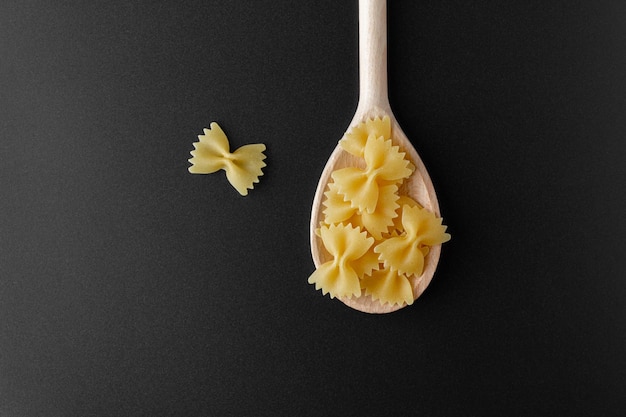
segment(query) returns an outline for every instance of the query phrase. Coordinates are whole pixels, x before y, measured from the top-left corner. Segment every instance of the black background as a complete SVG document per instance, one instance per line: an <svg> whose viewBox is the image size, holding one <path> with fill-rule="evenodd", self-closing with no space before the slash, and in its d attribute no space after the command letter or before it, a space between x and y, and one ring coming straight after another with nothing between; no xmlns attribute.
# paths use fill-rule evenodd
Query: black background
<svg viewBox="0 0 626 417"><path fill-rule="evenodd" d="M0 12L0 416L358 416L407 415L442 416L626 416L626 255L624 210L626 107L626 3L618 1L389 1L389 56L390 98L396 117L424 160L438 192L442 214L453 238L444 248L434 281L413 306L382 316L366 315L321 295L306 280L314 268L308 246L308 221L315 187L323 165L352 118L358 100L357 1L24 1L2 0ZM212 120L220 123L234 147L260 141L268 146L265 175L248 197L240 197L222 175L190 175L187 170L192 144Z"/></svg>

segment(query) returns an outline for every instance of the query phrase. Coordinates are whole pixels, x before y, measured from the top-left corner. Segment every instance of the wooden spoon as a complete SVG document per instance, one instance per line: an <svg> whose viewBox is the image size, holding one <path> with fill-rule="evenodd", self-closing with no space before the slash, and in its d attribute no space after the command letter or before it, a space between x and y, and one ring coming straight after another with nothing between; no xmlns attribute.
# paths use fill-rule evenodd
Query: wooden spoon
<svg viewBox="0 0 626 417"><path fill-rule="evenodd" d="M398 124L391 110L388 97L387 70L387 29L386 0L359 0L359 58L360 96L356 112L350 126L354 126L369 118L381 117L386 115L390 117L393 144L398 145L415 167L415 171L409 179L405 180L399 190L399 195L408 195L438 217L440 216L439 207L435 192L427 171L418 154ZM332 259L314 231L320 227L320 222L323 218L323 198L333 171L350 166L362 166L362 161L345 151L338 145L329 158L321 175L313 201L310 228L310 238L313 261L316 267ZM440 256L441 244L431 248L425 259L423 275L410 277L414 298L419 297L431 281ZM398 310L406 305L398 305L382 304L368 296L361 295L360 297L340 298L343 303L352 308L367 313L386 313Z"/></svg>

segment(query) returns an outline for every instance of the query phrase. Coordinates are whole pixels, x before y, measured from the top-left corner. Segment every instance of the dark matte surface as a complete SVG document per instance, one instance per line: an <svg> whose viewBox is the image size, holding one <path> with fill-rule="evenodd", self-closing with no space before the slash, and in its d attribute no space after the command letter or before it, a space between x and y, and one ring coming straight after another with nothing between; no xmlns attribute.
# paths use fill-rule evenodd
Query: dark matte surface
<svg viewBox="0 0 626 417"><path fill-rule="evenodd" d="M58 2L3 0L0 5L0 417L107 416L557 416L626 416L626 232L624 188L626 181L626 3L618 1L482 2L440 1L390 1L390 96L397 117L423 158L438 191L442 213L454 240L445 245L440 266L428 291L411 307L386 316L369 316L324 297L306 282L313 268L308 245L309 210L322 166L350 121L357 102L357 1L244 1ZM267 143L268 166L260 184L244 199L220 175L196 176L187 173L190 145L211 121L219 121L234 146L255 142Z"/></svg>

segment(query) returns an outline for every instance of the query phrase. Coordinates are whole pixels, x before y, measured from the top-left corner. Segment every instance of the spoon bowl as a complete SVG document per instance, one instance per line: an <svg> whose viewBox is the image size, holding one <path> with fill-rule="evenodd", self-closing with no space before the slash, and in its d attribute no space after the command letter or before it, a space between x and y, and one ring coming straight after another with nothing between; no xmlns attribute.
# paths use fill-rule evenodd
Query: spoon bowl
<svg viewBox="0 0 626 417"><path fill-rule="evenodd" d="M437 216L440 216L439 207L434 188L426 169L416 150L400 127L389 105L387 85L387 45L386 0L359 0L359 104L348 130L366 120L386 116L390 118L392 144L398 146L415 168L410 177L403 182L398 191L399 195L406 195ZM331 174L336 170L347 167L363 167L363 160L352 155L338 145L331 154L322 172L313 201L310 228L310 240L312 257L316 267L332 259L316 232L323 218L323 207L324 194L331 179ZM415 299L421 295L432 279L440 256L441 244L432 247L425 258L423 274L418 277L414 276L409 277ZM372 300L371 296L362 295L358 297L338 297L344 304L357 310L368 313L388 313L397 310L407 305L390 304Z"/></svg>

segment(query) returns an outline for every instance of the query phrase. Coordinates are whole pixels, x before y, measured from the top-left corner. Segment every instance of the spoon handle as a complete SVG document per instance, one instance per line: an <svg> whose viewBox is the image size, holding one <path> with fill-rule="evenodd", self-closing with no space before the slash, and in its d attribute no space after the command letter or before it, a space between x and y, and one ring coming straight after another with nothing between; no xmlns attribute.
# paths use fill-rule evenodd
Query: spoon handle
<svg viewBox="0 0 626 417"><path fill-rule="evenodd" d="M359 0L359 75L360 79L359 86L359 101L358 110L365 112L374 107L378 107L390 113L388 94L387 63L387 23L386 0Z"/></svg>

